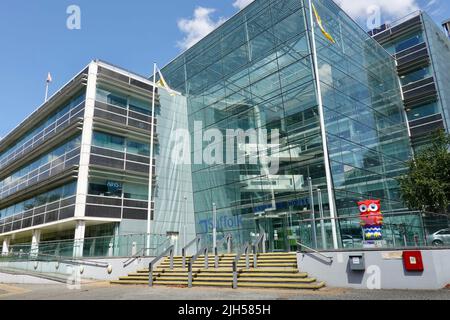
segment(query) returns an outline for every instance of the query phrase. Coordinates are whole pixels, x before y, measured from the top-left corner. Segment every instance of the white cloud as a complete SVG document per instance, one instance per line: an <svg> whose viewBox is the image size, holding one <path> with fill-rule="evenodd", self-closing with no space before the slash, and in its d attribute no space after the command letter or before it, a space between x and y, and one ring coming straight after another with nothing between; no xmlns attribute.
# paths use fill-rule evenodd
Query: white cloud
<svg viewBox="0 0 450 320"><path fill-rule="evenodd" d="M380 8L382 16L382 20L386 21L389 19L397 19L402 17L410 13L419 9L419 4L418 6L417 0L357 0L359 1L351 0L335 0L336 3L353 18L358 20L367 19L370 11L375 6Z"/></svg>
<svg viewBox="0 0 450 320"><path fill-rule="evenodd" d="M192 19L188 19L184 18L178 21L178 26L180 30L186 35L182 40L178 42L178 46L182 49L188 49L223 23L226 19L220 18L217 22L212 18L212 14L217 10L211 8L197 7L194 12L194 15Z"/></svg>
<svg viewBox="0 0 450 320"><path fill-rule="evenodd" d="M235 0L235 3L234 1L233 6L239 9L243 9L244 8L249 4L255 0Z"/></svg>

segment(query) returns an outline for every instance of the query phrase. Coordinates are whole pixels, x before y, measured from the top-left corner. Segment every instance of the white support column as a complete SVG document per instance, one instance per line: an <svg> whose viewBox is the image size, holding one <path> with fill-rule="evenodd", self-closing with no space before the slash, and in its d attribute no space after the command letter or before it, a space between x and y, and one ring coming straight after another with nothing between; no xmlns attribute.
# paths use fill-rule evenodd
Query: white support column
<svg viewBox="0 0 450 320"><path fill-rule="evenodd" d="M85 216L86 202L88 190L88 178L89 172L90 152L93 133L93 121L95 104L96 94L97 76L98 66L96 62L92 62L89 66L88 77L86 92L86 97L84 119L81 140L80 163L79 168L77 188L76 199L75 218L82 218Z"/></svg>
<svg viewBox="0 0 450 320"><path fill-rule="evenodd" d="M7 237L3 239L2 254L3 255L8 255L9 253L10 238L8 237Z"/></svg>
<svg viewBox="0 0 450 320"><path fill-rule="evenodd" d="M41 230L37 229L35 230L33 230L32 235L31 254L33 256L37 256L39 252L39 244L41 237Z"/></svg>
<svg viewBox="0 0 450 320"><path fill-rule="evenodd" d="M75 232L74 242L73 255L75 257L82 257L83 255L84 244L85 232L85 221L77 221Z"/></svg>

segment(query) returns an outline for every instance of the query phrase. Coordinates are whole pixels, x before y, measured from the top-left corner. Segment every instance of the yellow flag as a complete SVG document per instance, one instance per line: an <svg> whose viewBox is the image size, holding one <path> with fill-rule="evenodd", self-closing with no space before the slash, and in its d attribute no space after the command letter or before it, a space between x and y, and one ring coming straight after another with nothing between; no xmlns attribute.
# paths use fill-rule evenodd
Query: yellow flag
<svg viewBox="0 0 450 320"><path fill-rule="evenodd" d="M162 73L158 67L157 71L160 77L159 81L156 82L157 85L161 87L166 89L169 93L172 97L173 95L174 97L175 93L169 86L165 80L165 79Z"/></svg>
<svg viewBox="0 0 450 320"><path fill-rule="evenodd" d="M324 28L322 22L322 20L317 11L314 5L315 4L312 4L312 8L314 12L316 19L318 25L321 30L321 31L326 38L332 43L336 43L334 39Z"/></svg>
<svg viewBox="0 0 450 320"><path fill-rule="evenodd" d="M157 85L165 88L168 88L168 86L166 82L165 83L164 79L161 78L157 83Z"/></svg>

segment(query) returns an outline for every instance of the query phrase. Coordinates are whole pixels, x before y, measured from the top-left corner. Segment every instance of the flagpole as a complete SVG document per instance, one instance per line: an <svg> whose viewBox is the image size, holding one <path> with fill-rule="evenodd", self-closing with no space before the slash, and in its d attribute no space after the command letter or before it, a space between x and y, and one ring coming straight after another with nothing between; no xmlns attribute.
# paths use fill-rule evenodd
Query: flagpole
<svg viewBox="0 0 450 320"><path fill-rule="evenodd" d="M46 81L46 88L45 97L45 101L43 102L47 102L48 98L49 85L49 81Z"/></svg>
<svg viewBox="0 0 450 320"><path fill-rule="evenodd" d="M46 84L45 99L44 103L47 102L48 99L49 85L52 81L52 78L50 72L49 72L47 77Z"/></svg>
<svg viewBox="0 0 450 320"><path fill-rule="evenodd" d="M327 185L327 189L330 211L330 216L332 232L333 243L334 249L339 249L337 233L336 220L336 209L334 199L331 170L329 156L327 138L324 114L324 110L321 89L318 64L317 52L315 36L315 28L312 5L312 0L308 0L309 2L309 6L311 25L311 41L315 78L317 90L318 100L318 107L320 120L322 141L323 147L325 167Z"/></svg>
<svg viewBox="0 0 450 320"><path fill-rule="evenodd" d="M154 141L155 119L155 106L156 84L156 74L157 66L154 62L153 82L152 101L151 117L150 150L149 186L148 195L148 208L147 231L147 255L150 256L151 234L151 225L152 211L153 189L153 165Z"/></svg>

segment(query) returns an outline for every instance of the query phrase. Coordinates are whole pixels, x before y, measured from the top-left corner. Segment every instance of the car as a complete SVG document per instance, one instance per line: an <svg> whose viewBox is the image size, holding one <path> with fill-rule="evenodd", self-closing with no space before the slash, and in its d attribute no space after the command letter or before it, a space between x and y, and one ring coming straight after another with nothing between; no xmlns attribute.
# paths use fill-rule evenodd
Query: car
<svg viewBox="0 0 450 320"><path fill-rule="evenodd" d="M450 228L446 228L448 229L442 229L430 235L428 238L429 244L430 242L433 246L437 246L450 245Z"/></svg>

